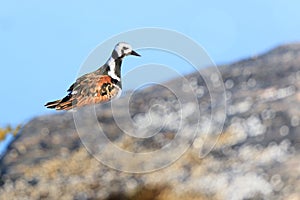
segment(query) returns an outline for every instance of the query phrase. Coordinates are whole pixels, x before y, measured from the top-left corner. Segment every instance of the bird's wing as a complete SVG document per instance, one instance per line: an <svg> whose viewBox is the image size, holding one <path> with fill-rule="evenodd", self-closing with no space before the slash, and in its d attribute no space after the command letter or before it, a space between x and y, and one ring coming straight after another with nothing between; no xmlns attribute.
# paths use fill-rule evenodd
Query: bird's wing
<svg viewBox="0 0 300 200"><path fill-rule="evenodd" d="M72 101L73 108L74 107L79 107L90 104L105 102L111 100L111 99L116 97L120 94L121 90L121 88L116 85L116 84L111 81L113 81L111 77L107 75L102 75L96 74L90 73L92 74L87 74L80 78L76 80L76 82L69 88L71 97L69 97L67 101Z"/></svg>
<svg viewBox="0 0 300 200"><path fill-rule="evenodd" d="M75 85L80 85L80 83L86 81L84 80L90 79L97 78L97 76L103 75L103 73L105 69L105 65L103 65L103 66L96 70L96 71L85 74L80 77L76 79L75 83L72 84L67 91L68 92L72 92L74 89Z"/></svg>

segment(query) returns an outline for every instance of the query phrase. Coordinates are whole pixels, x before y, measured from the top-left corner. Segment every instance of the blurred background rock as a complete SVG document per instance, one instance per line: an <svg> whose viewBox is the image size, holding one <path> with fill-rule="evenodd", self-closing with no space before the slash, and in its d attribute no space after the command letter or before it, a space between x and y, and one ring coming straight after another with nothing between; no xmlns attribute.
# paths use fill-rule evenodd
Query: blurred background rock
<svg viewBox="0 0 300 200"><path fill-rule="evenodd" d="M105 166L89 154L81 142L75 128L73 114L69 112L61 112L57 114L37 117L33 119L23 127L0 161L1 178L0 183L0 199L296 199L300 199L300 92L300 44L295 43L278 47L262 55L239 61L227 66L219 66L226 90L227 114L225 124L221 135L210 133L208 137L201 134L201 129L190 148L175 162L169 166L151 173L134 174L117 171ZM176 115L178 108L174 95L165 87L153 86L137 92L131 97L130 114L135 121L142 123L151 105L169 106L168 116L172 116L170 124L161 129L159 133L150 139L139 141L123 134L113 119L109 104L100 105L96 107L98 121L110 140L123 149L140 152L158 149L174 139L176 132ZM210 96L202 77L195 73L186 76L197 95L198 102L186 102L184 109L195 108L199 107L201 114L201 126L205 126L206 121L211 111ZM165 84L177 88L179 93L184 87L178 79L174 79ZM217 140L217 144L208 155L201 157L201 152L206 150L206 145ZM184 123L188 131L198 122L185 116ZM165 116L158 110L152 110L158 119ZM126 96L116 101L120 105L125 104L128 97ZM155 124L159 127L159 119ZM126 111L118 110L121 114Z"/></svg>

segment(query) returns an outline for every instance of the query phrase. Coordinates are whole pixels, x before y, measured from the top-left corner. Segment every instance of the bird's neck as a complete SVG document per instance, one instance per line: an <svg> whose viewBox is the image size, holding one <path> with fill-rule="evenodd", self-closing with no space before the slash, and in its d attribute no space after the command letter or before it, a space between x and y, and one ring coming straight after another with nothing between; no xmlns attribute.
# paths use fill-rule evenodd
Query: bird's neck
<svg viewBox="0 0 300 200"><path fill-rule="evenodd" d="M121 81L121 67L123 56L122 57L118 57L118 56L114 51L111 56L106 63L107 69L106 67L107 73L107 74L117 81Z"/></svg>

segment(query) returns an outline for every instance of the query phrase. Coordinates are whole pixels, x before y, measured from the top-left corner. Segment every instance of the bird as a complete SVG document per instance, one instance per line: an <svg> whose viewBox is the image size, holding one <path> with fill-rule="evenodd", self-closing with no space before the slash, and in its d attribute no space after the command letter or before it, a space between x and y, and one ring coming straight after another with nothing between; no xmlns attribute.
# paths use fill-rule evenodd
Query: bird
<svg viewBox="0 0 300 200"><path fill-rule="evenodd" d="M120 96L122 92L121 75L121 67L124 57L131 55L136 56L142 56L132 49L131 45L125 42L119 42L115 47L110 57L105 64L100 67L95 71L86 74L76 79L76 81L71 85L67 91L68 93L64 98L57 100L49 102L44 105L46 108L60 110L69 110L73 108L79 108L87 105L96 104L100 103L107 102Z"/></svg>

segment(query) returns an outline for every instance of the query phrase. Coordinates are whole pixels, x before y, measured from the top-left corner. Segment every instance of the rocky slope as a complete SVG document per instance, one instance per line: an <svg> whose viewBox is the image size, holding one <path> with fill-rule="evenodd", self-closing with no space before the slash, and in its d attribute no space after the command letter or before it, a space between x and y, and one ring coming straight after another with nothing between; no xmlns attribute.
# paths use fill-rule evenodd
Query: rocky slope
<svg viewBox="0 0 300 200"><path fill-rule="evenodd" d="M176 79L166 83L165 87L159 86L150 87L115 101L115 108L112 112L117 112L118 125L112 116L111 104L96 105L95 120L91 120L94 107L82 109L77 112L63 112L53 115L37 117L24 126L17 138L10 146L5 156L1 159L0 166L1 174L0 199L143 199L300 199L300 48L300 44L291 44L276 48L262 55L237 62L227 66L219 67L226 91L226 119L221 136L214 127L218 127L218 117L222 109L219 104L224 96L218 94L214 103L210 98L210 93L202 77L198 73L187 75L188 85L181 79ZM146 160L127 160L108 151L106 143L97 139L97 131L100 124L108 139L121 149L133 152L151 152L162 149L177 138L179 142L167 155L162 155L157 159L150 157ZM143 170L157 169L147 173L131 173L115 170L97 161L97 153L106 152L108 163L120 169L129 169L133 166ZM181 141L192 144L184 154L170 165L158 170L158 166L165 166L163 162L175 155L182 146ZM184 96L187 85L194 92L195 97L186 96L179 105L177 96ZM135 136L148 136L149 131L156 132L154 136L142 139L123 134L121 130L125 129ZM128 115L141 129L129 125ZM90 143L93 147L85 147L79 137ZM194 112L197 108L200 112L199 120ZM176 94L172 93L168 88L176 88ZM200 121L196 135L192 135ZM145 126L149 121L149 115L151 120L150 126ZM78 131L87 132L79 136ZM210 120L211 111L215 117ZM95 149L101 145L101 152ZM210 122L212 128L206 129ZM202 72L209 73L209 68Z"/></svg>

